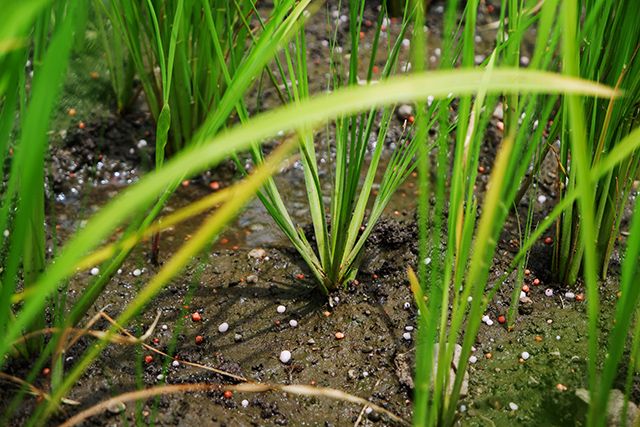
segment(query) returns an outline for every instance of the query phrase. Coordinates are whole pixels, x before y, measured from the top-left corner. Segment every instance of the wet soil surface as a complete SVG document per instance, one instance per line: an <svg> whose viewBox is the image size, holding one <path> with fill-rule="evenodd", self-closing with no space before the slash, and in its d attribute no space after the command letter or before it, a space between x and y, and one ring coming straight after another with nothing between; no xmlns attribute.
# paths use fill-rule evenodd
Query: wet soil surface
<svg viewBox="0 0 640 427"><path fill-rule="evenodd" d="M357 280L330 296L331 302L318 291L306 266L256 201L250 205L216 243L172 282L148 305L130 332L139 337L160 312L160 322L146 343L170 354L175 360L132 345L110 344L91 365L67 397L80 402L80 407L67 406L48 423L55 426L73 414L119 394L163 384L197 383L231 385L239 381L220 374L180 363L184 361L200 364L265 384L303 384L335 389L364 398L410 421L413 407L411 360L415 342L417 312L406 274L407 266L417 267L414 177L404 183L368 242ZM550 270L552 246L543 241L551 231L533 248L525 280L532 303L519 314L512 332L496 320L507 312L514 284L514 276L506 281L490 303L486 314L495 321L492 327L482 323L475 345L477 362L470 365L469 394L460 400L460 426L567 426L582 425L586 408L575 395L575 389L587 386L587 331L586 300L565 297L566 293L583 294L582 286L566 290L553 282ZM146 113L136 113L122 119L109 114L108 119L89 124L83 129L69 128L63 143L52 149L53 177L50 188L54 191L58 243L64 243L76 230L87 188L91 186L84 214L86 218L153 164L153 124ZM234 393L229 397L222 390L168 395L127 404L125 409L111 408L87 420L84 425L128 425L132 422L162 425L299 426L396 425L385 415L339 400L280 392ZM150 262L150 242L135 250L86 316L87 321L101 309L115 318L159 269ZM230 162L180 187L164 211L169 212L209 194L212 181L226 187L240 174ZM488 286L493 287L518 249L518 222L511 214L499 242ZM305 225L304 186L300 169L294 165L276 179L286 187L294 218ZM483 193L501 136L494 120L489 127L481 161L485 171L478 176L478 197ZM164 232L161 239L161 262L169 257L199 224L198 218ZM538 191L547 201L535 201L536 223L553 207L553 187L543 184L557 167L550 155L544 166ZM602 283L600 323L604 337L610 326L617 290L615 279ZM65 368L68 372L94 340L85 336L66 353ZM71 305L93 278L88 271L72 278L68 294ZM10 424L22 425L37 404L35 397L26 397ZM25 379L30 363L14 359L6 364L5 372ZM6 409L15 386L0 390L0 410ZM631 399L640 401L640 382L636 376ZM49 378L43 375L33 385L46 390ZM290 351L292 359L285 364L279 359L283 350ZM615 278L619 266L614 257L610 271ZM92 328L105 329L110 325L102 319ZM521 219L526 216L526 201L519 207ZM546 288L554 291L551 297L545 295ZM525 351L530 357L520 362Z"/></svg>

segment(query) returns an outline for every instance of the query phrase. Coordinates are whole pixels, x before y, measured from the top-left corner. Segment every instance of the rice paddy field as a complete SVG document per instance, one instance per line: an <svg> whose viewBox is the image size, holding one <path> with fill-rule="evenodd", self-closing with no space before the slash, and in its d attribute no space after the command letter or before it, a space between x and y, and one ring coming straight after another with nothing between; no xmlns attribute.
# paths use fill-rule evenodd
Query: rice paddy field
<svg viewBox="0 0 640 427"><path fill-rule="evenodd" d="M10 426L54 425L371 426L638 426L640 395L637 260L640 250L636 205L639 165L636 152L640 77L635 57L640 43L640 24L633 20L634 1L443 1L412 2L360 1L220 1L74 2L37 0L9 9L0 41L0 138L4 168L1 193L0 324L4 332L0 378L0 424Z"/></svg>

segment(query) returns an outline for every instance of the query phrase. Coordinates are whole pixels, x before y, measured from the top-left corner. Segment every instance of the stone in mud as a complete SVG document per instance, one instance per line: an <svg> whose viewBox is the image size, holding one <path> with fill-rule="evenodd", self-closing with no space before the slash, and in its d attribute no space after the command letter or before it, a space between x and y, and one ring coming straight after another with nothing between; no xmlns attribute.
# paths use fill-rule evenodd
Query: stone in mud
<svg viewBox="0 0 640 427"><path fill-rule="evenodd" d="M609 401L607 407L607 414L606 427L621 427L622 420L621 420L624 404L624 395L619 389L612 389L609 396ZM628 404L625 427L632 427L637 425L640 420L638 415L639 411L635 403L630 401ZM585 389L581 388L576 390L576 396L589 405L590 401L589 391Z"/></svg>
<svg viewBox="0 0 640 427"><path fill-rule="evenodd" d="M397 108L396 113L399 119L402 120L406 120L411 116L413 115L413 109L410 105L404 104Z"/></svg>
<svg viewBox="0 0 640 427"><path fill-rule="evenodd" d="M263 249L259 248L251 250L248 254L248 257L260 260L264 259L266 256L266 251Z"/></svg>
<svg viewBox="0 0 640 427"><path fill-rule="evenodd" d="M125 404L122 402L117 402L107 407L107 412L110 414L116 415L124 411L126 408Z"/></svg>
<svg viewBox="0 0 640 427"><path fill-rule="evenodd" d="M519 299L520 303L518 309L519 309L519 313L523 315L528 315L532 314L534 308L533 304L533 300L530 299L532 298L527 297L523 297Z"/></svg>
<svg viewBox="0 0 640 427"><path fill-rule="evenodd" d="M415 357L414 350L400 354L395 358L396 373L401 384L405 385L413 389L414 385L412 371ZM447 395L452 393L457 371L459 365L462 348L459 344L455 344L452 365L449 370L449 381L447 391ZM460 391L460 397L468 396L469 382L469 374L467 370L465 373ZM439 343L434 344L434 368L437 366L439 349Z"/></svg>
<svg viewBox="0 0 640 427"><path fill-rule="evenodd" d="M504 115L502 104L498 104L494 111L493 116L495 118L502 120Z"/></svg>

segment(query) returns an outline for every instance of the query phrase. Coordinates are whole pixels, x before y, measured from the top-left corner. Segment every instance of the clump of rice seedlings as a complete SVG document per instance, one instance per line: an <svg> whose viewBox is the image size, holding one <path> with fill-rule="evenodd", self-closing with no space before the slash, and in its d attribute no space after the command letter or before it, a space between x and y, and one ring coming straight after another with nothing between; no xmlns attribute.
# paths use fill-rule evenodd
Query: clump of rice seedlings
<svg viewBox="0 0 640 427"><path fill-rule="evenodd" d="M598 165L603 155L609 152L638 126L638 105L640 101L640 58L637 54L640 47L640 25L632 16L638 5L632 1L614 1L596 2L587 1L584 5L587 14L576 30L576 40L580 40L581 53L576 60L580 76L621 90L621 96L611 99L586 99L583 109L585 127L584 140L585 161L592 168ZM592 186L594 190L592 205L595 249L595 271L601 279L606 278L610 257L619 234L619 229L625 207L633 191L633 185L640 171L640 161L634 151L618 166ZM585 260L585 240L581 233L582 221L577 205L570 206L557 223L554 270L558 280L565 285L573 285L578 277ZM582 153L571 154L575 147L571 143L571 129L568 113L568 105L566 101L562 105L559 160L563 167L559 168L556 188L561 198L579 186L577 179L577 162L581 161Z"/></svg>
<svg viewBox="0 0 640 427"><path fill-rule="evenodd" d="M412 162L418 148L409 132L402 141L397 141L397 147L386 169L366 222L365 213L373 187L394 109L391 104L386 103L349 115L340 115L335 120L335 141L333 145L327 144L332 172L330 206L325 205L317 160L313 129L308 127L297 128L302 162L316 249L312 246L303 232L292 220L274 182L270 180L259 196L274 220L292 242L311 270L320 290L326 294L344 285L357 274L364 244L394 192L415 167ZM348 63L343 64L335 33L330 44L332 73L327 86L333 90L372 84L376 55L381 38L381 27L387 11L382 8L368 64L364 72L359 69L358 58L364 1L349 1L349 39L350 54ZM294 106L309 98L304 27L300 25L297 35L290 47L285 48L285 68L291 84L285 84L284 100ZM389 47L387 60L381 75L381 82L395 73L402 40L409 23L409 8L407 7L400 35L393 45ZM257 165L263 160L257 145L251 153ZM380 126L377 135L373 134L374 123L380 119ZM368 167L365 171L365 156L372 152ZM369 143L370 139L376 139L374 148ZM277 64L282 74L283 68L278 60ZM327 124L327 136L332 135ZM336 153L334 159L331 153L334 148ZM364 174L364 184L360 180Z"/></svg>
<svg viewBox="0 0 640 427"><path fill-rule="evenodd" d="M418 167L420 180L419 217L420 259L430 259L431 263L419 263L417 274L410 270L410 279L420 313L416 373L416 399L414 425L452 426L456 418L457 402L483 313L492 297L511 271L525 260L529 249L542 233L575 201L588 194L568 189L568 195L532 233L529 213L522 249L513 261L513 267L494 282L488 278L494 251L507 214L520 197L517 193L518 184L527 182L529 170L545 155L547 142L541 126L533 126L534 121L548 123L558 98L537 90L519 94L513 92L504 94L504 138L493 167L486 195L481 207L474 196L474 189L482 132L488 121L487 112L494 110L490 91L480 90L476 97L460 96L455 141L443 133L439 138L437 175L431 179L427 155ZM520 37L526 28L536 22L539 38L528 68L559 71L556 48L563 34L576 37L568 28L574 29L579 21L574 12L582 9L577 4L558 6L558 2L545 2L539 10L519 8L517 4L510 4L508 20L503 6L496 51L484 64L487 76L491 75L497 61L518 67ZM463 67L474 67L474 45L473 41L477 1L469 1L466 6L459 46L454 48L452 31L457 2L449 2L445 22L445 52L452 52L450 59L444 58L442 62L450 68L459 60ZM618 136L620 143L628 143L630 147L610 150L605 166L595 164L590 176L585 174L583 181L588 184L610 173L628 162L622 153L630 154L640 141ZM461 352L454 381L449 374L456 344L461 341ZM592 391L596 382L595 359L595 346L590 352ZM578 49L574 41L564 42L565 55L577 55ZM612 96L602 98L588 97L589 102L605 104L617 99L612 91ZM571 122L572 135L585 128L582 122ZM605 414L601 407L594 408L589 421L595 425L595 414ZM445 219L443 215L447 190L449 194L449 216ZM420 125L426 112L425 106L419 108L416 122ZM446 129L450 119L442 112L440 129ZM420 49L416 49L415 65L424 62ZM440 253L442 233L447 235L446 249ZM590 326L592 346L597 342L597 332ZM559 123L550 130L552 140L558 135ZM597 321L597 310L589 313L592 324ZM565 102L579 96L566 93ZM520 293L520 284L514 286L514 297ZM568 68L570 75L578 75L577 68ZM429 199L434 196L436 201L432 208ZM481 208L480 220L476 220L476 213ZM421 28L424 21L417 21L416 27ZM486 289L490 281L493 285L491 290ZM636 307L637 299L628 305ZM509 39L503 37L508 28ZM614 367L619 359L611 362Z"/></svg>

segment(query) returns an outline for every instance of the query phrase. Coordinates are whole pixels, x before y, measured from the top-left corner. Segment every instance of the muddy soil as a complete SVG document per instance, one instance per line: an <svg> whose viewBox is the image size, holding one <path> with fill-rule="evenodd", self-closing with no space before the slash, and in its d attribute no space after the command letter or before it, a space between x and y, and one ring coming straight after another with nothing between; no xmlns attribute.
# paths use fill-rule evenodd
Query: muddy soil
<svg viewBox="0 0 640 427"><path fill-rule="evenodd" d="M198 383L230 385L239 381L211 371L185 365L182 361L200 364L265 384L304 384L335 389L364 398L410 421L413 408L410 363L415 343L417 313L406 275L407 266L417 267L414 176L404 183L368 242L358 279L325 299L316 288L308 269L257 201L250 204L223 236L174 280L149 305L130 332L140 336L160 311L160 322L147 344L176 358L166 358L138 346L111 344L90 367L67 397L80 402L79 407L67 406L47 424L56 425L78 412L119 394L158 385ZM459 402L460 426L582 426L586 408L575 396L576 389L587 386L587 330L586 301L565 297L566 293L584 294L582 286L565 290L553 282L550 270L552 247L543 240L553 236L551 230L532 250L527 281L532 305L519 314L513 331L496 321L508 309L515 278L509 278L491 301L487 313L494 321L493 326L482 325L475 344L477 361L470 366L469 394ZM74 233L82 214L84 219L140 176L153 162L153 125L144 108L124 118L107 113L107 119L88 123L83 130L70 126L62 142L52 149L53 177L49 188L54 192L58 244L62 244ZM230 397L219 391L167 395L107 410L86 421L84 425L123 425L138 424L177 425L263 426L282 425L299 426L396 425L387 416L344 401L279 392L233 393ZM156 272L148 241L135 250L86 316L86 321L103 308L114 318ZM164 211L169 212L209 194L212 181L229 186L240 174L230 162L181 186ZM297 222L308 223L301 169L296 164L277 177ZM518 222L511 214L500 239L488 286L500 286L493 282L505 271L518 248ZM601 329L606 337L616 300L619 259L616 251L610 268L613 278L601 284ZM480 162L486 170L477 177L478 197L482 197L501 137L495 118L489 127ZM198 226L202 216L162 233L160 262L168 259ZM545 196L547 201L536 200L534 223L540 221L554 204L553 186L544 184L555 174L556 162L551 156L545 161L537 194ZM66 354L65 369L70 370L94 340L84 337ZM68 294L71 305L93 277L88 271L72 278ZM35 397L26 398L9 424L21 426L37 404ZM30 363L14 359L6 364L5 372L25 379ZM319 34L311 38L310 59L326 57ZM15 386L0 388L0 411L8 406ZM632 401L640 401L640 380L635 376ZM318 67L315 90L322 90L324 70ZM309 24L308 28L326 26L326 14ZM48 376L38 377L34 385L47 390ZM292 359L284 364L279 358L283 350L291 351ZM366 11L364 17L376 22L375 5ZM392 144L401 127L399 120L387 143ZM526 216L526 201L518 207L521 219ZM105 329L109 324L102 319L92 328ZM525 351L531 356L520 362ZM229 329L219 332L225 322Z"/></svg>

